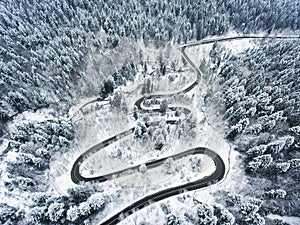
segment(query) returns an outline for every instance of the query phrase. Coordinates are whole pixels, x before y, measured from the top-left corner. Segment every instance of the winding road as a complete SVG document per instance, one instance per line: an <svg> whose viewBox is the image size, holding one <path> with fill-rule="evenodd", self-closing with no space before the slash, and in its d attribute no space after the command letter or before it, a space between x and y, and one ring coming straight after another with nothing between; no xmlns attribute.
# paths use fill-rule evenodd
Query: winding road
<svg viewBox="0 0 300 225"><path fill-rule="evenodd" d="M133 133L134 127L130 129L116 135L107 139L100 143L92 147L79 156L73 164L71 172L71 178L73 182L77 184L82 181L97 181L102 182L107 180L112 179L113 175L118 175L133 169L137 169L140 165L132 167L127 168L113 173L95 177L83 177L80 173L80 166L85 159L103 148L111 144L121 138ZM196 80L190 85L184 89L180 91L165 95L157 94L153 94L146 97L142 97L135 102L135 104L141 113L150 111L142 108L142 102L146 99L155 98L153 97L160 98L164 98L171 97L177 94L182 93L186 93L194 88L198 84L201 77L201 73L186 54L184 50L185 50L186 46L181 48L182 56L189 62L195 72L196 72L197 76ZM152 162L147 166L154 164L158 166L164 162L160 159ZM187 115L192 112L187 108L183 108L183 112ZM178 120L167 120L166 122L169 124L175 124ZM93 100L87 103L85 103L83 107L90 103L93 103L99 101L99 99ZM159 123L154 122L149 124L149 126L155 126ZM159 112L161 109L150 109L154 112ZM169 109L174 110L178 109L178 107L169 107ZM162 162L159 165L158 161Z"/></svg>
<svg viewBox="0 0 300 225"><path fill-rule="evenodd" d="M185 191L190 191L209 186L222 180L225 174L225 165L221 157L213 151L202 147L198 147L170 156L174 159L178 159L185 156L197 154L204 154L212 159L216 167L215 171L210 175L196 181L163 190L145 197L135 202L100 224L105 225L116 224L125 217L148 205L150 201L155 202L184 192ZM155 98L168 98L181 93L187 93L200 83L202 75L199 69L185 53L185 48L193 46L218 42L229 41L243 39L299 39L299 37L290 37L286 36L274 37L248 36L241 36L237 37L217 38L186 44L180 46L180 51L183 57L194 71L197 76L196 80L188 86L182 90L169 94L161 95L163 94L152 94L146 97L142 97L135 102L135 104L141 113L149 111L149 110L142 108L142 102L146 99ZM101 176L93 177L83 177L79 171L80 166L85 159L105 147L111 144L121 138L131 134L135 129L134 127L110 138L90 148L79 156L74 163L71 172L71 178L73 182L77 184L80 182L96 181L103 182L111 179L127 171L138 170L140 165L134 166L129 168ZM154 168L160 166L168 158L163 158L146 163L147 168ZM192 113L188 108L183 108L186 115ZM170 124L175 124L177 120L167 120L166 122ZM151 126L157 126L157 121L149 124ZM179 107L168 107L172 110L175 110ZM159 111L159 109L153 109L150 111ZM90 104L88 102L84 105ZM99 101L99 98L95 101Z"/></svg>

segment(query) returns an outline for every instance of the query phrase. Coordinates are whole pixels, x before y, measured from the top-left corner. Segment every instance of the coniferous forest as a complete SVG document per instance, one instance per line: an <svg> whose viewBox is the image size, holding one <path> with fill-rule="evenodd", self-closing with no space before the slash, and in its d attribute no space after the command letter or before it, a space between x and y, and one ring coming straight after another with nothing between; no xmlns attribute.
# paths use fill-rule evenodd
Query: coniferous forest
<svg viewBox="0 0 300 225"><path fill-rule="evenodd" d="M205 160L194 155L183 163L169 152L175 149L187 150L195 140L207 139L207 148L217 141L208 134L213 129L226 142L237 157L227 156L237 165L226 164L227 175L220 184L212 182L208 184L209 199L192 197L197 191L187 191L162 200L152 206L151 200L142 212L137 208L119 218L120 224L177 224L222 225L226 224L273 225L300 225L300 1L296 0L133 0L124 1L116 0L1 0L0 6L0 224L116 224L103 222L134 202L156 192L175 186L178 182L189 183L205 169ZM81 176L116 172L104 170L104 160L113 168L115 162L122 163L128 167L138 166L137 172L125 171L125 176L154 176L171 176L174 180L169 183L146 181L139 183L143 188L128 184L117 175L104 181L71 181L70 172L78 157ZM227 49L226 42L211 41L206 55L201 53L202 41L227 36L252 36L249 47L236 53ZM101 155L91 148L102 141L115 136L106 146L114 145ZM168 156L159 170L151 169L149 162ZM220 149L217 153L224 161L229 151ZM192 82L196 74L201 74L201 81ZM87 149L89 154L80 158ZM228 186L221 184L226 182L233 184ZM81 119L74 118L81 113ZM183 89L192 83L191 88ZM143 149L133 153L136 148ZM287 39L275 38L282 36Z"/></svg>

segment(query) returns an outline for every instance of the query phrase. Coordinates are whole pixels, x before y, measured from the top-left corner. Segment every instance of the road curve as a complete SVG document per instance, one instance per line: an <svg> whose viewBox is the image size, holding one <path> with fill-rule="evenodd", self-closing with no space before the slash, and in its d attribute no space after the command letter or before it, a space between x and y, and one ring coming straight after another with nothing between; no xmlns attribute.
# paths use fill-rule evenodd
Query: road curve
<svg viewBox="0 0 300 225"><path fill-rule="evenodd" d="M116 224L121 221L124 217L128 216L136 211L141 209L147 206L152 202L156 202L175 195L183 193L186 191L190 191L206 187L216 183L220 181L224 177L225 171L225 165L221 157L213 151L202 147L194 148L183 153L187 155L200 154L204 154L213 159L214 163L216 166L216 170L210 175L203 178L199 180L178 186L166 189L147 196L139 200L128 206L107 220L101 223L103 225L109 225Z"/></svg>
<svg viewBox="0 0 300 225"><path fill-rule="evenodd" d="M125 172L134 169L138 169L139 165L122 170L112 173L101 176L91 177L85 177L81 175L79 170L80 166L85 159L103 148L111 144L121 138L130 134L134 131L134 127L130 129L125 131L107 139L100 143L90 148L79 156L73 164L71 171L71 178L73 182L77 184L82 181L86 182L91 181L96 181L103 182L112 179L113 175L119 175ZM161 98L171 97L177 94L182 93L186 93L194 88L198 84L201 77L201 73L189 58L184 51L186 47L182 47L181 50L182 56L189 62L191 66L194 70L196 72L197 76L196 80L190 85L184 89L180 91L165 95L157 94L153 94L146 97L142 97L135 102L135 106L136 105L140 112L144 113L150 110L143 109L141 105L144 100L156 97ZM187 115L192 112L187 108L181 107L183 109L183 113ZM169 124L174 124L178 121L170 119L165 121ZM155 165L159 166L162 162L161 159L151 162L152 167L156 162L161 161L161 163ZM168 107L168 109L176 111L178 107ZM154 112L159 112L161 109L150 109ZM156 122L148 124L151 126L156 126L157 124ZM91 101L94 102L99 101L99 99ZM88 103L83 106L85 106L90 103Z"/></svg>
<svg viewBox="0 0 300 225"><path fill-rule="evenodd" d="M170 95L172 95L180 93L185 93L194 88L200 81L201 74L199 70L185 53L185 48L191 47L199 45L208 44L216 42L221 42L238 40L245 39L300 39L300 36L253 36L250 35L246 36L239 36L227 37L211 38L209 39L192 42L180 45L179 47L182 55L190 65L194 71L197 75L197 78L195 82L182 91L176 92ZM88 105L92 103L98 102L104 100L104 98L100 98L98 97L86 103L77 111L82 111L83 108ZM154 93L153 97L164 97L164 95L155 95ZM9 118L10 120L16 115L14 115Z"/></svg>
<svg viewBox="0 0 300 225"><path fill-rule="evenodd" d="M250 35L246 36L240 36L226 37L222 37L206 39L195 42L192 42L180 45L179 47L181 48L186 47L191 47L199 45L208 44L216 42L220 42L236 40L249 39L274 39L272 40L279 39L300 39L300 36L259 36Z"/></svg>
<svg viewBox="0 0 300 225"><path fill-rule="evenodd" d="M164 190L147 196L130 205L107 220L101 223L102 225L114 224L118 223L121 219L144 207L150 204L150 200L155 202L181 193L185 191L190 191L205 187L218 182L224 177L225 171L225 165L221 157L216 153L211 150L201 147L197 147L172 156L171 157L175 159L189 155L196 154L204 154L211 158L216 166L215 172L209 176L203 178L199 180L178 186L170 188ZM142 97L137 100L135 104L141 112L145 112L149 110L143 109L141 105L144 99L153 98L153 97L162 98L170 97L180 93L186 93L191 90L197 85L199 84L201 77L201 72L197 67L185 53L185 48L210 43L243 39L299 39L299 37L290 37L286 36L276 37L246 36L241 36L239 37L217 38L181 45L180 50L183 57L189 64L197 75L196 80L190 85L184 89L173 93L164 95L158 94L154 94L147 97ZM84 160L91 155L121 138L130 134L134 131L134 127L130 129L112 137L92 147L79 156L73 165L71 172L71 178L74 183L78 183L82 181L94 181L96 180L101 182L112 179L113 175L118 175L129 170L134 170L138 169L139 165L122 170L113 173L95 177L83 177L79 172L79 167ZM162 158L145 164L149 168L157 167L163 163L167 158ZM168 120L167 123L176 123L176 120ZM186 114L190 113L189 109L184 108ZM177 107L169 108L173 110L177 109ZM159 109L155 109L151 111L159 111ZM149 125L154 125L155 123Z"/></svg>

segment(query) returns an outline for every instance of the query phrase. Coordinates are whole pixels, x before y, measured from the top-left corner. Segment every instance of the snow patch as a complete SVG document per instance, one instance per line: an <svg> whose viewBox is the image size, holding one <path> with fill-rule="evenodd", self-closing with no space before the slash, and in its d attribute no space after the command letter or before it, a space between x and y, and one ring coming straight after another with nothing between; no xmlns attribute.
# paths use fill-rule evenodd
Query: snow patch
<svg viewBox="0 0 300 225"><path fill-rule="evenodd" d="M269 219L273 220L277 219L282 220L291 225L299 225L300 223L300 217L286 216L282 216L274 214L271 214L267 216Z"/></svg>

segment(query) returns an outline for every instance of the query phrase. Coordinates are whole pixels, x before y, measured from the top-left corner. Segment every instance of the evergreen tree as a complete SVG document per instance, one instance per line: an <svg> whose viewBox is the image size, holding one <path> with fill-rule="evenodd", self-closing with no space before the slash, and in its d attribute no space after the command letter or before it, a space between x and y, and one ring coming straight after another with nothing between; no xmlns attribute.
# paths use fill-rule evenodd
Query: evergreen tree
<svg viewBox="0 0 300 225"><path fill-rule="evenodd" d="M49 217L50 221L54 222L58 222L64 215L65 211L65 205L62 203L55 202L51 204L50 204L48 208L47 215Z"/></svg>
<svg viewBox="0 0 300 225"><path fill-rule="evenodd" d="M160 112L164 114L165 112L166 114L166 110L168 109L168 104L166 99L164 99L160 104Z"/></svg>
<svg viewBox="0 0 300 225"><path fill-rule="evenodd" d="M17 213L17 209L5 203L0 203L0 222L3 224L7 223L8 224L13 224L18 218L16 217L18 217Z"/></svg>
<svg viewBox="0 0 300 225"><path fill-rule="evenodd" d="M77 221L80 217L81 216L80 214L80 210L78 206L71 206L67 211L66 216L67 214L67 219L72 222L73 222Z"/></svg>
<svg viewBox="0 0 300 225"><path fill-rule="evenodd" d="M235 219L233 215L225 208L217 206L214 206L214 215L218 218L217 223L217 225L233 225L235 223Z"/></svg>
<svg viewBox="0 0 300 225"><path fill-rule="evenodd" d="M136 105L134 105L133 114L134 119L137 120L139 117L138 109Z"/></svg>
<svg viewBox="0 0 300 225"><path fill-rule="evenodd" d="M169 215L167 215L167 225L181 225L182 223L180 221L175 215L171 214Z"/></svg>
<svg viewBox="0 0 300 225"><path fill-rule="evenodd" d="M212 207L204 203L200 203L198 204L197 215L197 223L200 225L216 225L217 223L217 218L218 217L214 216L214 211Z"/></svg>
<svg viewBox="0 0 300 225"><path fill-rule="evenodd" d="M111 75L106 81L105 80L104 87L105 93L109 94L112 93L113 93L115 87L115 83Z"/></svg>

